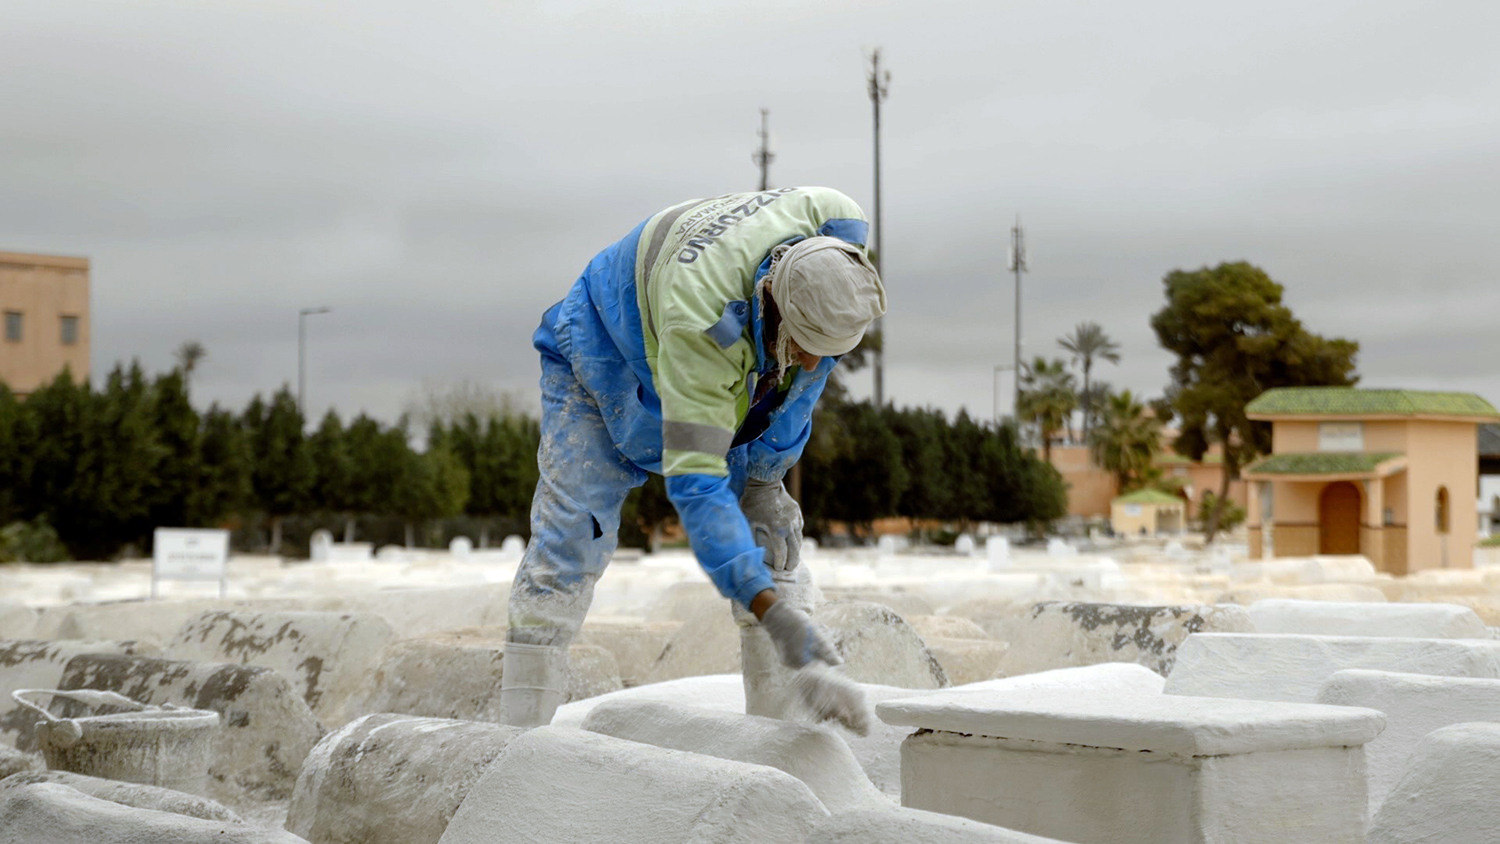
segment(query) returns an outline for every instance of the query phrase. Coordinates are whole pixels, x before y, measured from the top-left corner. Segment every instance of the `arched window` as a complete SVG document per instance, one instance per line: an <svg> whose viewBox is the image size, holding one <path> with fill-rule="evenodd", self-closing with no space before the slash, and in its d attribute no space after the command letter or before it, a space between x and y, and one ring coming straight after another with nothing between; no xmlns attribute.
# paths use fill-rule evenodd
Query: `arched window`
<svg viewBox="0 0 1500 844"><path fill-rule="evenodd" d="M1436 495L1436 529L1439 534L1445 534L1449 532L1449 495L1446 487L1439 486Z"/></svg>

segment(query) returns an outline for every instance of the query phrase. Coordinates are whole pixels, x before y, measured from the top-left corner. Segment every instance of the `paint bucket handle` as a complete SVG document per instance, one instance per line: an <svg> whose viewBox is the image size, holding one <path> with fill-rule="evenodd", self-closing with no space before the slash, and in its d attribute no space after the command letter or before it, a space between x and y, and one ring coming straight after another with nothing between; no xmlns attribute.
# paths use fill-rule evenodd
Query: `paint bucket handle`
<svg viewBox="0 0 1500 844"><path fill-rule="evenodd" d="M48 695L54 698L64 698L96 707L108 706L125 708L135 711L139 711L158 708L137 701L115 692L96 690L77 690L73 691L30 689L20 689L12 692L12 698L22 706L32 710L43 716L49 724L69 720L53 715L46 707L25 698L30 695Z"/></svg>

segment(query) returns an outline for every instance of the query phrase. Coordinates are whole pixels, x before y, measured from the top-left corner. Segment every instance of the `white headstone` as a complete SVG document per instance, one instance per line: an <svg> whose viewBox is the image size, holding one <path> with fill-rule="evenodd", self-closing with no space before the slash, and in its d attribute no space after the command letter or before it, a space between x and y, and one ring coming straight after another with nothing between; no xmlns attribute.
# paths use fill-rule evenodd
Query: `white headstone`
<svg viewBox="0 0 1500 844"><path fill-rule="evenodd" d="M526 541L517 535L509 535L503 541L500 549L502 556L509 558L520 559L524 554L526 547Z"/></svg>
<svg viewBox="0 0 1500 844"><path fill-rule="evenodd" d="M309 547L311 561L322 562L329 559L334 540L331 532L326 529L317 529L311 535Z"/></svg>
<svg viewBox="0 0 1500 844"><path fill-rule="evenodd" d="M957 539L955 543L955 551L961 556L974 556L976 546L974 538L968 534L962 534Z"/></svg>
<svg viewBox="0 0 1500 844"><path fill-rule="evenodd" d="M879 538L877 542L877 546L878 552L881 557L890 557L895 555L896 551L896 537L887 535Z"/></svg>
<svg viewBox="0 0 1500 844"><path fill-rule="evenodd" d="M804 536L801 543L800 550L801 555L804 559L812 557L818 552L819 544L815 538Z"/></svg>
<svg viewBox="0 0 1500 844"><path fill-rule="evenodd" d="M1070 557L1078 555L1076 549L1063 539L1054 537L1048 540L1047 549L1048 556L1055 557Z"/></svg>
<svg viewBox="0 0 1500 844"><path fill-rule="evenodd" d="M473 551L473 543L468 537L462 536L458 536L451 540L449 546L449 551L451 555L458 557L466 557Z"/></svg>
<svg viewBox="0 0 1500 844"><path fill-rule="evenodd" d="M986 539L986 554L989 571L999 571L1010 567L1010 544L1008 538L1001 536L992 536Z"/></svg>
<svg viewBox="0 0 1500 844"><path fill-rule="evenodd" d="M1188 555L1186 550L1180 542L1174 540L1167 543L1165 550L1165 554L1169 559L1176 560L1180 560L1185 559Z"/></svg>

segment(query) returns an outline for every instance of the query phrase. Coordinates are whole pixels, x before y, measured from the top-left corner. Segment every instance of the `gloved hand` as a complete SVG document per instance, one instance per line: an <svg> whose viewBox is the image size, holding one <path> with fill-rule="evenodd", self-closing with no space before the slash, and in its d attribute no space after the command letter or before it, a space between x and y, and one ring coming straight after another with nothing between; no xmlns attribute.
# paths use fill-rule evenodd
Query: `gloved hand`
<svg viewBox="0 0 1500 844"><path fill-rule="evenodd" d="M793 685L798 695L817 722L833 720L838 722L859 736L868 736L873 718L864 693L859 685L842 674L817 664L810 664L793 674Z"/></svg>
<svg viewBox="0 0 1500 844"><path fill-rule="evenodd" d="M760 481L752 478L747 481L745 490L740 500L742 510L751 527L756 544L766 550L767 562L775 571L792 571L800 564L800 548L804 523L799 505L787 492L782 481Z"/></svg>
<svg viewBox="0 0 1500 844"><path fill-rule="evenodd" d="M783 664L788 668L799 669L816 659L831 665L841 665L842 661L833 645L807 614L793 607L787 601L778 601L765 611L760 623L780 653Z"/></svg>

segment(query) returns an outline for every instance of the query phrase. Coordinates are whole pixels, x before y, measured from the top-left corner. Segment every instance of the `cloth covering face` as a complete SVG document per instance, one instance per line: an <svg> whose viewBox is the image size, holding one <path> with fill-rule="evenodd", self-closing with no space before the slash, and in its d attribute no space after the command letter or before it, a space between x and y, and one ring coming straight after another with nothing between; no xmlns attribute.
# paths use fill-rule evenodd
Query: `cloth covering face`
<svg viewBox="0 0 1500 844"><path fill-rule="evenodd" d="M541 355L543 408L539 482L532 508L532 537L511 592L510 640L532 644L567 645L581 623L597 580L614 549L623 497L651 473L661 473L699 563L722 594L744 605L773 582L738 502L747 478L778 481L800 456L810 434L812 412L836 361L826 357L813 372L796 370L767 390L762 380L776 377L777 363L767 352L754 288L769 269L773 248L820 236L835 237L862 248L869 229L858 206L841 193L827 188L790 188L683 203L653 216L593 259L563 301L548 310L533 339Z"/></svg>
<svg viewBox="0 0 1500 844"><path fill-rule="evenodd" d="M827 236L806 239L792 246L775 263L769 278L771 292L781 313L783 327L803 351L818 356L838 356L848 353L858 344L869 324L886 312L886 294L878 274L861 247Z"/></svg>

